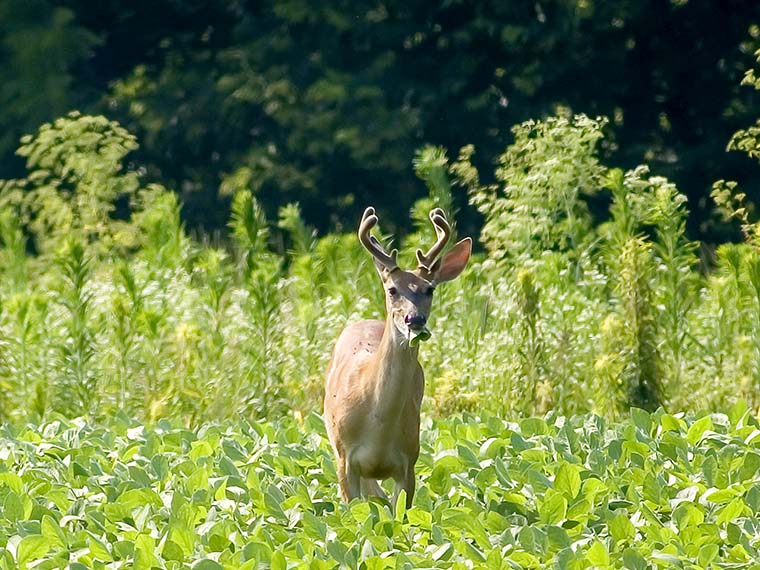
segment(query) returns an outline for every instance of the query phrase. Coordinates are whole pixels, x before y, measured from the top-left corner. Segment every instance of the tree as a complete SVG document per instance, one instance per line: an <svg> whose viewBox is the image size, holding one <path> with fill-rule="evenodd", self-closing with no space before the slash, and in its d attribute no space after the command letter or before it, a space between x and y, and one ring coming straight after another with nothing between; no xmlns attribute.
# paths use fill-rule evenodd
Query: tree
<svg viewBox="0 0 760 570"><path fill-rule="evenodd" d="M383 219L403 223L414 200L424 193L424 185L414 178L411 162L415 150L427 142L446 147L453 156L461 145L474 143L481 167L495 159L511 141L510 127L529 118L543 118L563 106L590 115L609 115L615 143L607 146L608 161L628 168L645 160L684 189L692 201L692 231L708 231L709 204L701 202L715 178L737 178L747 162L723 151L731 133L748 120L755 97L737 86L760 32L749 23L760 22L760 4L749 0L729 0L721 4L678 0L623 0L613 3L588 0L545 0L540 2L456 1L433 3L420 0L368 2L286 0L190 2L66 0L63 10L75 16L67 25L99 40L68 62L71 89L56 90L65 103L118 120L142 142L136 161L147 166L149 177L181 192L190 226L222 228L227 218L229 195L250 187L271 216L283 203L300 200L307 220L321 229L354 225L363 207L370 202L383 211ZM476 231L474 211L465 209L459 221L464 231ZM9 11L9 25L32 30L32 23ZM13 122L0 109L0 121Z"/></svg>

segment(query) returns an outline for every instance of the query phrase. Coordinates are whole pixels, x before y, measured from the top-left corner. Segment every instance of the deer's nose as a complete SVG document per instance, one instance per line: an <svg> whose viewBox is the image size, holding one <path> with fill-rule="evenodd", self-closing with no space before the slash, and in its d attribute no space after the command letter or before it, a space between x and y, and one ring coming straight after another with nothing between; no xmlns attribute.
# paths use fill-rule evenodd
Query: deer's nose
<svg viewBox="0 0 760 570"><path fill-rule="evenodd" d="M405 318L405 322L407 326L413 329L420 329L425 326L426 322L425 316L419 314L415 315L407 314Z"/></svg>

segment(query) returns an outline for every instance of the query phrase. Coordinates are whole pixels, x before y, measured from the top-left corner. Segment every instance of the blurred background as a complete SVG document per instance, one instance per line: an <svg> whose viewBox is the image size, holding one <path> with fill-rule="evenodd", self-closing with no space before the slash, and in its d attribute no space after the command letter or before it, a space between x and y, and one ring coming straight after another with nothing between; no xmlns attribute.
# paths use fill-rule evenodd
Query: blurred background
<svg viewBox="0 0 760 570"><path fill-rule="evenodd" d="M739 238L738 231L715 217L709 191L715 179L737 179L753 201L760 169L743 153L725 152L732 133L756 121L758 92L739 84L760 42L760 5L755 0L662 0L441 1L288 0L247 2L240 0L67 0L0 0L0 178L22 177L25 162L14 154L21 136L75 109L87 114L104 114L137 136L140 146L127 166L179 193L188 229L209 234L223 229L229 218L231 196L241 188L251 188L270 218L286 203L299 201L306 222L321 232L352 229L365 204L377 205L389 231L406 232L411 204L428 192L411 167L415 150L426 144L442 145L453 158L464 144L475 145L474 164L487 174L512 138L510 127L527 119L539 119L563 110L610 118L600 151L605 164L627 168L646 161L654 174L667 176L689 199L688 233L693 238L715 243ZM476 236L483 220L458 191L460 231ZM590 205L603 218L607 204Z"/></svg>

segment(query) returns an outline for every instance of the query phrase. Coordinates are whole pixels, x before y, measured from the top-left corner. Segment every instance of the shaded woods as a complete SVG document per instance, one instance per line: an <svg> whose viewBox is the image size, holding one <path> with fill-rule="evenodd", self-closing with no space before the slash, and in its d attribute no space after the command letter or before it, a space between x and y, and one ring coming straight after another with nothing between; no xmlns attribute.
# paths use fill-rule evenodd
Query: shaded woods
<svg viewBox="0 0 760 570"><path fill-rule="evenodd" d="M286 203L300 201L307 222L321 230L350 229L368 202L377 205L393 230L408 231L407 210L425 193L408 166L415 150L424 144L442 145L454 156L463 145L473 144L485 182L491 182L492 162L512 140L511 125L552 115L561 107L579 113L611 117L601 152L609 164L627 169L646 161L654 173L672 179L691 202L690 235L714 242L739 236L713 216L709 193L712 181L723 178L757 183L758 174L741 154L723 152L731 133L755 120L757 96L738 84L758 45L760 5L755 1L700 2L676 0L596 2L585 0L557 0L534 2L336 2L216 0L212 2L134 2L2 0L0 8L0 177L23 176L23 163L13 156L19 137L74 109L115 119L139 138L140 148L125 167L145 169L146 178L180 194L187 227L211 232L225 228L232 194L250 187L270 218ZM460 220L469 234L477 233L482 219L459 198ZM594 204L594 212L603 217L606 206Z"/></svg>

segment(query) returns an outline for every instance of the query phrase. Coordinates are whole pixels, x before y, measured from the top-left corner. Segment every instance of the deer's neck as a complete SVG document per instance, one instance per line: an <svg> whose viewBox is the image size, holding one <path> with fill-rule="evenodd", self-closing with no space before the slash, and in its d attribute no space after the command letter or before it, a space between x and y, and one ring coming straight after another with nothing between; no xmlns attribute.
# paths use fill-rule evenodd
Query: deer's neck
<svg viewBox="0 0 760 570"><path fill-rule="evenodd" d="M374 369L373 377L375 382L374 390L377 403L376 414L381 417L391 419L398 416L402 408L413 395L415 388L415 382L418 369L418 348L410 346L408 340L400 334L393 323L392 318L388 316L382 339L375 354Z"/></svg>

